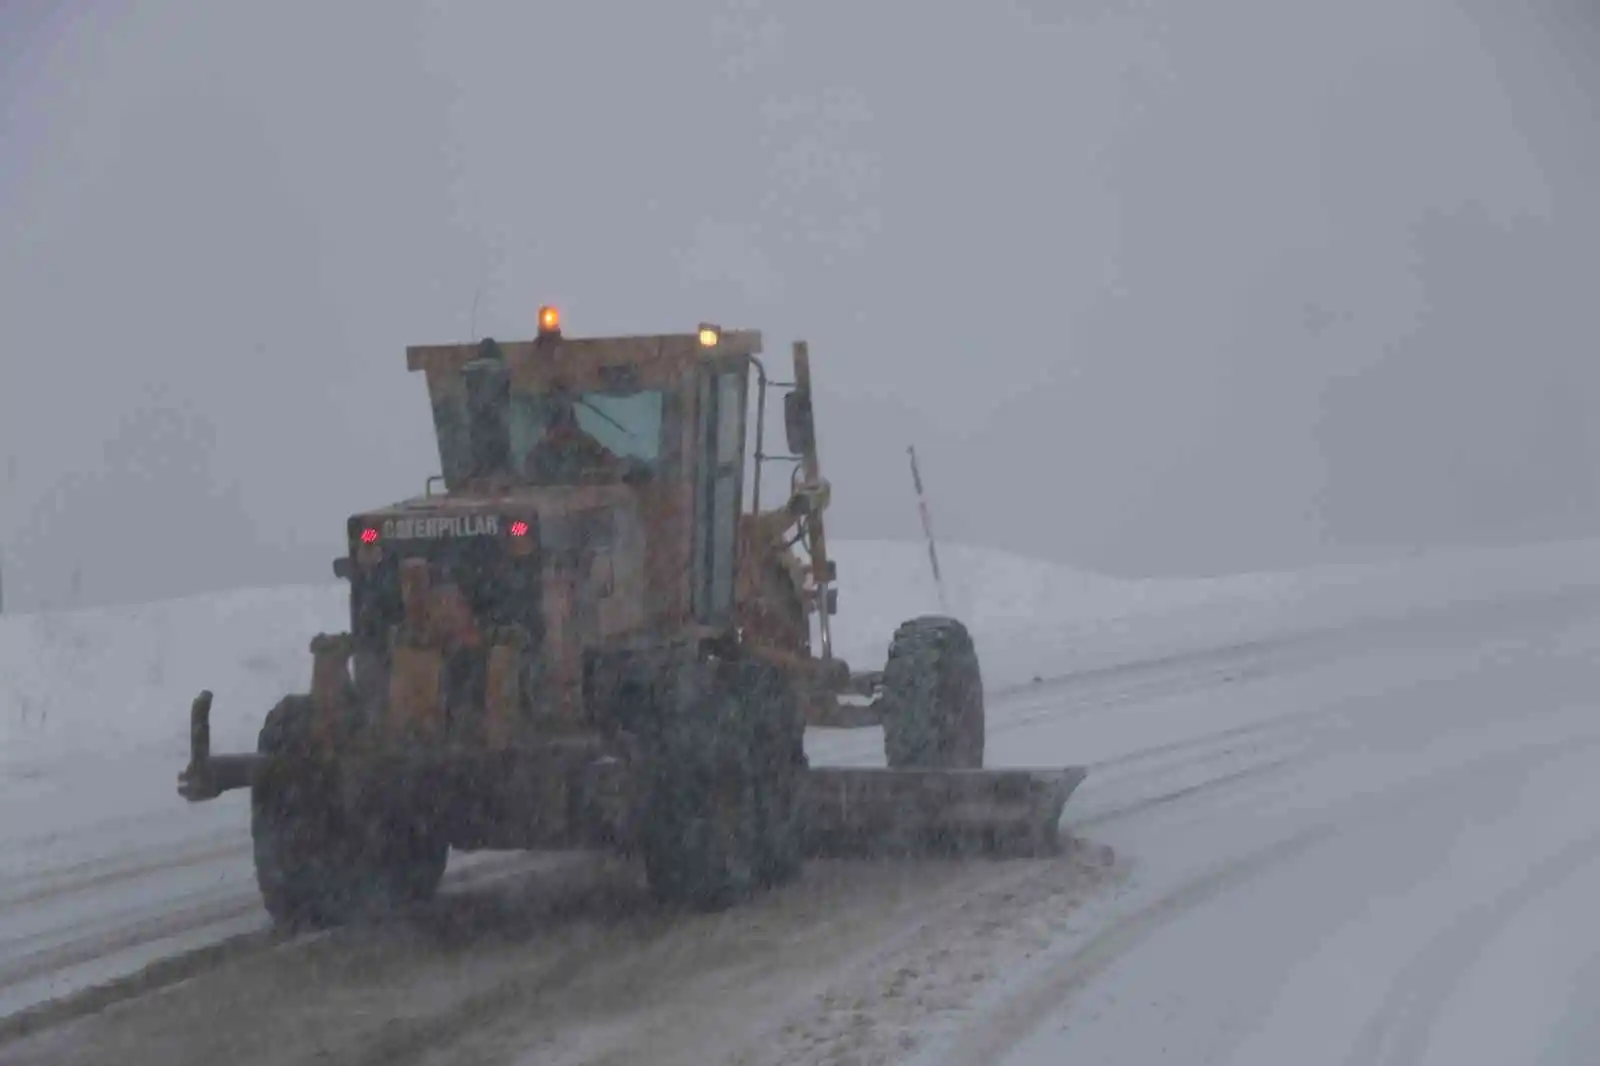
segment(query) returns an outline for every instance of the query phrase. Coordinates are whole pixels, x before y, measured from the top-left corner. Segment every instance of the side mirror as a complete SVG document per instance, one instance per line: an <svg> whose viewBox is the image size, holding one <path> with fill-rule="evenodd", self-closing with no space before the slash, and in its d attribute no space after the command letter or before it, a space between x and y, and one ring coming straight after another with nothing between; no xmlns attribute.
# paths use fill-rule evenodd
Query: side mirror
<svg viewBox="0 0 1600 1066"><path fill-rule="evenodd" d="M783 399L787 446L792 454L809 455L815 451L815 434L811 398L808 391L797 389L785 394Z"/></svg>

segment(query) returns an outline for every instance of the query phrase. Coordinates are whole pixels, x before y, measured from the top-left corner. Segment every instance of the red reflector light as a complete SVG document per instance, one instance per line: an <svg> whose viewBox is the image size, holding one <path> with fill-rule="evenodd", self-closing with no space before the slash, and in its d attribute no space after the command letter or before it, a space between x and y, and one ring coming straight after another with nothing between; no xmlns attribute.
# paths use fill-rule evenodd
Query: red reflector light
<svg viewBox="0 0 1600 1066"><path fill-rule="evenodd" d="M529 532L529 524L524 521L518 520L512 522L509 527L510 534L514 537L525 537Z"/></svg>
<svg viewBox="0 0 1600 1066"><path fill-rule="evenodd" d="M379 533L377 529L369 527L364 529L360 535L360 539L363 544L371 544L376 543L379 538Z"/></svg>

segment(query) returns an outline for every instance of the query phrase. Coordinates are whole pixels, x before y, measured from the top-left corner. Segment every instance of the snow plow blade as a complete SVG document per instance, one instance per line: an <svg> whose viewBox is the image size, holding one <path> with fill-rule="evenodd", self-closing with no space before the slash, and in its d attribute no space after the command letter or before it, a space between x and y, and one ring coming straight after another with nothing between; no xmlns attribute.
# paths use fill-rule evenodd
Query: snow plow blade
<svg viewBox="0 0 1600 1066"><path fill-rule="evenodd" d="M1048 770L1006 769L900 769L821 767L807 770L802 789L805 852L813 857L867 857L978 854L1024 857L1056 854L1060 850L1059 823L1066 802L1088 774L1082 766Z"/></svg>

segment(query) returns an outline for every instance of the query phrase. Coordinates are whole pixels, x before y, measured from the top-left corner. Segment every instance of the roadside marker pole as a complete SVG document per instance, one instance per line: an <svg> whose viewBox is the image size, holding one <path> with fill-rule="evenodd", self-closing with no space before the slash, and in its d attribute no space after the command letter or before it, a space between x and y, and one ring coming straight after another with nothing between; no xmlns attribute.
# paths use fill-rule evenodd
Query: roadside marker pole
<svg viewBox="0 0 1600 1066"><path fill-rule="evenodd" d="M923 485L920 475L914 446L908 446L911 472L918 501L919 510L928 548L928 553L941 609L944 613L949 614L936 548L929 510L925 498Z"/></svg>

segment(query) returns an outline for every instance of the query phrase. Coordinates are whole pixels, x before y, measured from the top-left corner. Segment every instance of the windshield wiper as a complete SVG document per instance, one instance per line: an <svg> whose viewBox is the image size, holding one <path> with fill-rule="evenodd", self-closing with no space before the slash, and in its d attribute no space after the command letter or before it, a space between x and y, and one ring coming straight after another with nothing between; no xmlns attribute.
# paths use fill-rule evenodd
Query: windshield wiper
<svg viewBox="0 0 1600 1066"><path fill-rule="evenodd" d="M622 433L636 441L643 443L642 438L597 407L590 401L580 396L576 398L576 402L590 410Z"/></svg>

